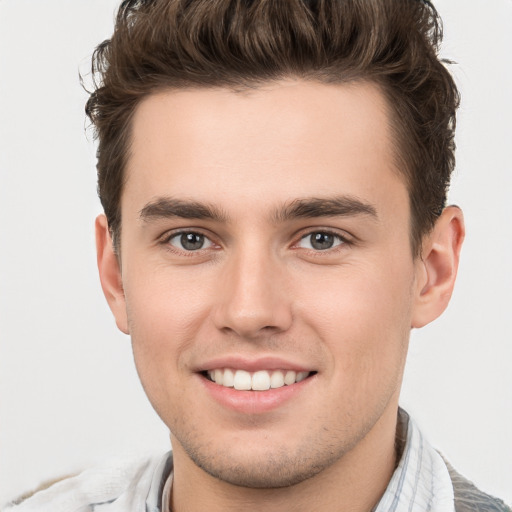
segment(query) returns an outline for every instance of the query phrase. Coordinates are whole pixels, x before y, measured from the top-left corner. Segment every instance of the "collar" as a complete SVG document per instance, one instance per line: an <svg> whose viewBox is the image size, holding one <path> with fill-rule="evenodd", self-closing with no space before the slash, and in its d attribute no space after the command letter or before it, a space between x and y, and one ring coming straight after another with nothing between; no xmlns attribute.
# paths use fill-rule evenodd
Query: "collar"
<svg viewBox="0 0 512 512"><path fill-rule="evenodd" d="M172 486L173 466L173 461L172 452L168 451L162 458L154 471L149 490L146 499L146 504L145 508L146 512L169 512L170 494Z"/></svg>
<svg viewBox="0 0 512 512"><path fill-rule="evenodd" d="M386 490L373 512L399 512L415 510L442 512L455 512L453 487L447 467L444 461L437 451L427 442L416 424L403 409L399 409L398 415L397 436L399 441L401 433L405 439L405 445L398 466L394 472Z"/></svg>
<svg viewBox="0 0 512 512"><path fill-rule="evenodd" d="M399 409L397 427L397 446L402 453L401 457L384 494L372 512L408 512L414 510L442 512L455 512L453 486L446 464L437 451L427 442L416 424L403 409ZM172 483L172 470L173 466L172 453L168 452L161 460L154 473L146 501L146 512L170 512L169 506Z"/></svg>

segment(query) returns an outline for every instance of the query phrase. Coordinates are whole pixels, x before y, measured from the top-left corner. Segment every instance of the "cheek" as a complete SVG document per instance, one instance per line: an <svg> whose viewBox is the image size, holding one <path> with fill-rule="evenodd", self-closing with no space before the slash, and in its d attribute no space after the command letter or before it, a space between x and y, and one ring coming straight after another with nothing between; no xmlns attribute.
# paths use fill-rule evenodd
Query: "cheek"
<svg viewBox="0 0 512 512"><path fill-rule="evenodd" d="M410 329L412 293L412 277L401 272L396 272L390 267L388 272L382 272L380 266L373 267L368 266L364 268L345 268L340 270L339 274L323 280L315 286L306 286L301 293L306 298L301 305L302 314L299 314L319 335L328 348L331 358L331 367L335 368L341 379L364 386L376 385L384 379L401 373L405 360Z"/></svg>
<svg viewBox="0 0 512 512"><path fill-rule="evenodd" d="M125 282L126 307L135 362L143 386L155 408L160 412L159 403L170 403L167 394L177 392L179 380L187 364L186 352L194 343L200 330L204 327L208 315L207 292L204 288L197 285L195 276L182 279L164 269L153 268L149 271L131 272L130 279Z"/></svg>
<svg viewBox="0 0 512 512"><path fill-rule="evenodd" d="M131 271L130 278L125 284L125 294L130 332L146 333L144 337L156 350L160 343L166 344L185 341L201 324L207 314L208 301L211 294L206 283L204 272L198 266L194 271L186 272L174 272L166 265L147 265L140 265L138 273Z"/></svg>

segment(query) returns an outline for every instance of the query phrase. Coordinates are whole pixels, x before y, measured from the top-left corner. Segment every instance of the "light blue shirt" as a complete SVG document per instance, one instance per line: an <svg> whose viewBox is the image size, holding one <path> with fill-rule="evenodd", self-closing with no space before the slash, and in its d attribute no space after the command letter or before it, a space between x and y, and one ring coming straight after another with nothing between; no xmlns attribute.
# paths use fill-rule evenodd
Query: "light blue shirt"
<svg viewBox="0 0 512 512"><path fill-rule="evenodd" d="M150 458L134 461L117 461L104 468L85 471L78 476L66 479L16 505L11 504L2 510L6 512L170 512L168 507L172 481L172 455L170 451L162 457ZM447 467L441 456L424 438L420 430L402 409L399 414L407 431L405 446L399 463L384 494L372 512L455 512L453 487Z"/></svg>

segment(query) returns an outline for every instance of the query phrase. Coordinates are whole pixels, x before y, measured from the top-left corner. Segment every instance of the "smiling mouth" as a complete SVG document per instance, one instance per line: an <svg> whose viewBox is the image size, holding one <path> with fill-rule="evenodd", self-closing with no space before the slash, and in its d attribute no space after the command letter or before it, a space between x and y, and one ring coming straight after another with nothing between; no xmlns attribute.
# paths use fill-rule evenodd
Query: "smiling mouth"
<svg viewBox="0 0 512 512"><path fill-rule="evenodd" d="M302 381L317 373L304 371L298 372L291 370L261 370L253 372L242 370L237 370L228 368L209 370L202 373L205 378L221 386L242 391L266 391L270 389L277 389L285 386L289 386Z"/></svg>

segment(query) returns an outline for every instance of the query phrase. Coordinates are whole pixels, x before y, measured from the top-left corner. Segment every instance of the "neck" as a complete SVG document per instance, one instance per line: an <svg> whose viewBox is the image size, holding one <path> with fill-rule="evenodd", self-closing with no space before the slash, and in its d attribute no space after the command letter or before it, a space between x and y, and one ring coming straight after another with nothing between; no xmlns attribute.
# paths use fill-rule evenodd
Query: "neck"
<svg viewBox="0 0 512 512"><path fill-rule="evenodd" d="M174 463L174 475L171 511L176 512L220 512L246 510L265 510L265 512L308 512L312 510L333 511L368 512L376 505L386 488L396 466L397 459L395 442L397 422L397 407L388 409L374 426L356 446L333 464L313 477L293 486L274 489L257 489L236 486L210 476L192 462L175 439L173 443Z"/></svg>

